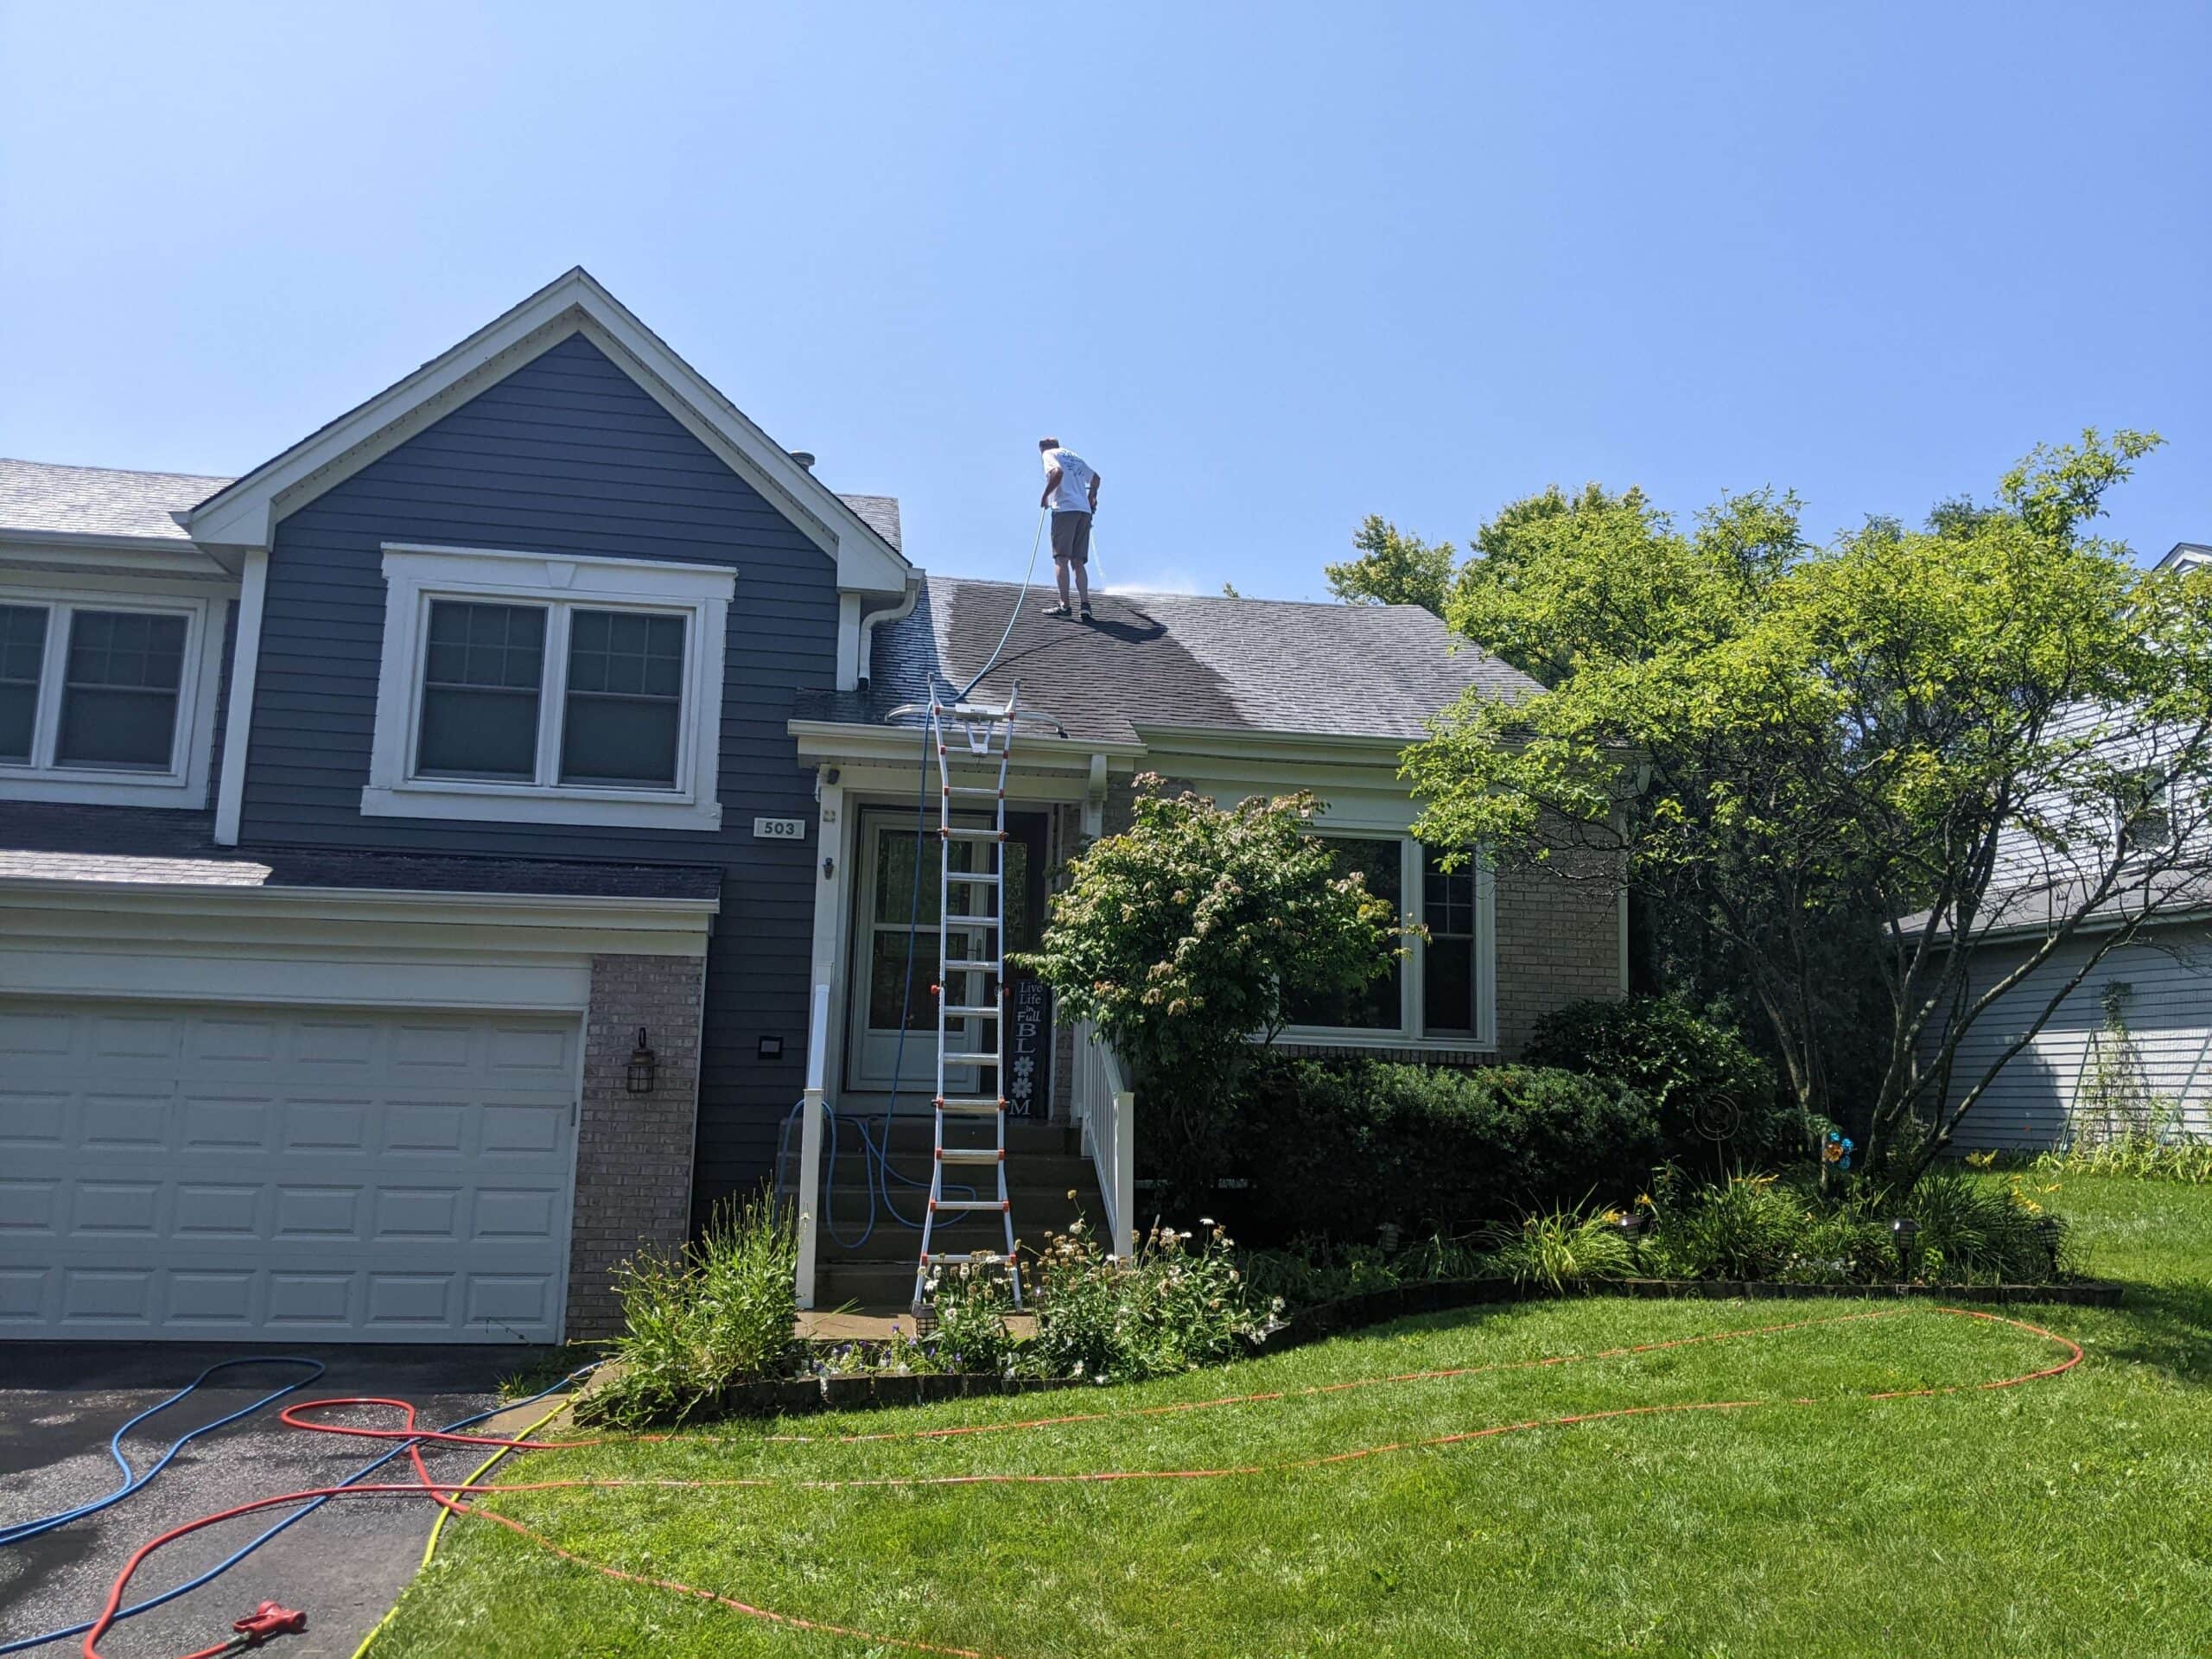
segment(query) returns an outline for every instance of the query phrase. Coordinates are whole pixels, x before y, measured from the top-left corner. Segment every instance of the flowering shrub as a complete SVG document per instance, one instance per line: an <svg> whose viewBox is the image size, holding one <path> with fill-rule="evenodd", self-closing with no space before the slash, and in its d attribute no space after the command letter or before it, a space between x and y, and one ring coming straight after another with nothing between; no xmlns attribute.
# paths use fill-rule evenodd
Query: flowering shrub
<svg viewBox="0 0 2212 1659"><path fill-rule="evenodd" d="M1004 1321L1014 1310L1011 1291L1001 1262L981 1256L976 1262L944 1265L925 1285L938 1321L931 1343L932 1361L938 1370L969 1373L1012 1372L1016 1348Z"/></svg>
<svg viewBox="0 0 2212 1659"><path fill-rule="evenodd" d="M1232 1254L1233 1245L1223 1228L1207 1219L1203 1237L1160 1225L1140 1240L1134 1261L1118 1263L1080 1219L1066 1234L1052 1236L1033 1270L1038 1332L1020 1355L1021 1369L1046 1376L1079 1376L1098 1381L1137 1381L1225 1361L1264 1333L1283 1300L1260 1303Z"/></svg>
<svg viewBox="0 0 2212 1659"><path fill-rule="evenodd" d="M1224 807L1195 793L1167 798L1157 776L1143 774L1128 830L1093 842L1067 865L1068 887L1056 898L1039 950L1021 960L1054 989L1063 1018L1091 1020L1133 1069L1147 1103L1145 1155L1177 1198L1204 1205L1233 1147L1236 1081L1255 1046L1248 1039L1280 1030L1288 1008L1357 989L1389 969L1396 919L1389 903L1367 890L1360 872L1339 873L1335 852L1311 832L1319 802L1308 792Z"/></svg>

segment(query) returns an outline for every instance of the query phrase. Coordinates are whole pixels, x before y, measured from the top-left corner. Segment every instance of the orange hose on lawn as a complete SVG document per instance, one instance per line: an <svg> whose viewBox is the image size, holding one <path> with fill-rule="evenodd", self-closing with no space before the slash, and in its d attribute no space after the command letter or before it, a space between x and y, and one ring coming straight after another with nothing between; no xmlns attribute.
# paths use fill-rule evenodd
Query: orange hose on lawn
<svg viewBox="0 0 2212 1659"><path fill-rule="evenodd" d="M616 1581L653 1587L707 1601L779 1626L956 1659L996 1659L981 1651L867 1631L757 1606L712 1590L632 1573L577 1555L523 1522L463 1498L560 1490L710 1490L785 1486L810 1491L1203 1480L1313 1471L1401 1452L1446 1447L1512 1433L1634 1418L1824 1403L1811 1398L1769 1398L1655 1403L1495 1424L1423 1439L1377 1444L1277 1462L1200 1468L805 1479L770 1477L689 1479L601 1478L493 1484L435 1482L421 1454L421 1442L496 1446L509 1451L532 1451L702 1437L620 1436L547 1443L416 1429L411 1402L382 1397L303 1402L279 1414L287 1425L315 1432L416 1441L408 1451L417 1481L311 1489L263 1498L188 1522L150 1540L127 1560L82 1648L85 1659L102 1659L96 1644L113 1624L130 1579L143 1561L170 1541L232 1517L321 1497L426 1497L450 1514L490 1520L565 1560ZM1357 1389L1627 1357L1736 1338L1897 1317L1901 1310L1742 1328L1597 1352L1364 1378L1294 1390L1243 1395L1110 1413L1078 1414L1003 1424L837 1437L840 1443L1031 1429L1241 1404L1268 1403ZM2009 1389L2064 1375L2083 1361L2081 1344L2030 1322L1977 1310L1939 1306L1933 1312L2015 1328L2058 1345L2066 1357L2054 1364L1990 1381L1830 1397L1872 1401L1927 1398ZM296 1414L357 1404L386 1406L400 1411L405 1427L391 1429L304 1421ZM757 1437L761 1440L806 1440L810 1437Z"/></svg>

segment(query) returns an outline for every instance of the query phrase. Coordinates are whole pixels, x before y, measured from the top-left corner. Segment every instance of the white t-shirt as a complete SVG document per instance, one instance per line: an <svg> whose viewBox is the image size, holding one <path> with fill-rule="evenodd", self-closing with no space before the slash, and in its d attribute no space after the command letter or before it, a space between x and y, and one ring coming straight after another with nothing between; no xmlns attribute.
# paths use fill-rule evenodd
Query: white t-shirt
<svg viewBox="0 0 2212 1659"><path fill-rule="evenodd" d="M1065 448L1041 452L1043 463L1048 474L1057 465L1062 477L1048 499L1052 511L1092 511L1089 490L1096 472L1080 457Z"/></svg>

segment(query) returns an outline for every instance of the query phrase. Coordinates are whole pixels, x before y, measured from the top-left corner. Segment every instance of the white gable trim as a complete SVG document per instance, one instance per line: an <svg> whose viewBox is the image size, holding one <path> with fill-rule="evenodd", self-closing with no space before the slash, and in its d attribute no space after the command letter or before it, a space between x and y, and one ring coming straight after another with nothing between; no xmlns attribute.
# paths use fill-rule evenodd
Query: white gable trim
<svg viewBox="0 0 2212 1659"><path fill-rule="evenodd" d="M279 520L411 437L461 403L575 334L583 334L702 442L774 504L836 562L840 588L896 595L903 592L913 568L830 490L800 465L580 267L550 283L448 351L176 518L205 549L269 550Z"/></svg>

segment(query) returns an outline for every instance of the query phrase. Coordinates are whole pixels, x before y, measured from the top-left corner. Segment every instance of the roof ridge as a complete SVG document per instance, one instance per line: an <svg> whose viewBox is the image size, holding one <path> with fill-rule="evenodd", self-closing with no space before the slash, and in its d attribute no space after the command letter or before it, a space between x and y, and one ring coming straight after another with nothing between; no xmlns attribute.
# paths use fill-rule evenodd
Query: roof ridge
<svg viewBox="0 0 2212 1659"><path fill-rule="evenodd" d="M105 474L130 477L190 479L195 480L211 480L226 478L230 475L140 467L122 467L82 463L45 461L22 456L0 456L0 463L63 470Z"/></svg>

